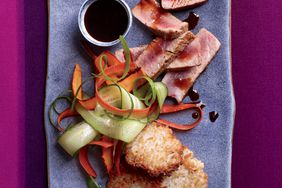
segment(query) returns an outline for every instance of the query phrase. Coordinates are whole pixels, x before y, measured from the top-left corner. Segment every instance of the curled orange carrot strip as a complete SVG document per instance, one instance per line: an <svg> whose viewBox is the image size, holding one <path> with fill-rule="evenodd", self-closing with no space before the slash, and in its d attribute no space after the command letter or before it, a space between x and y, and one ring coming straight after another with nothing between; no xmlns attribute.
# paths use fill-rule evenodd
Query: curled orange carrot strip
<svg viewBox="0 0 282 188"><path fill-rule="evenodd" d="M142 76L144 76L143 72L140 70L136 71L138 72L133 73L124 79L122 81L118 82L121 86L129 92L131 92L133 90L134 84L136 79ZM140 85L145 83L146 82L143 78L138 84L140 84Z"/></svg>
<svg viewBox="0 0 282 188"><path fill-rule="evenodd" d="M100 61L101 57L106 56L107 56L107 67L117 65L122 64L115 56L108 51L106 51L102 53L95 59L95 66L98 71L101 72L100 65ZM104 60L102 60L102 66L104 66Z"/></svg>
<svg viewBox="0 0 282 188"><path fill-rule="evenodd" d="M76 96L77 99L82 100L83 98L81 85L82 83L82 74L81 69L79 64L76 64L73 74L72 84L72 88L73 96Z"/></svg>
<svg viewBox="0 0 282 188"><path fill-rule="evenodd" d="M97 101L95 97L92 97L88 99L83 100L82 83L82 72L79 64L76 64L73 74L72 84L72 88L73 96L77 96L76 97L81 106L88 110L92 110L96 108L96 105Z"/></svg>
<svg viewBox="0 0 282 188"><path fill-rule="evenodd" d="M192 108L198 108L198 104L188 103L181 103L183 104L172 105L168 104L164 104L161 110L161 114L171 113L180 111Z"/></svg>
<svg viewBox="0 0 282 188"><path fill-rule="evenodd" d="M103 146L102 151L102 158L106 168L107 172L110 173L112 169L113 165L113 147L105 148ZM102 136L101 140L104 141L110 142L113 143L113 139L111 139L106 136Z"/></svg>
<svg viewBox="0 0 282 188"><path fill-rule="evenodd" d="M64 118L74 116L80 115L75 111L73 111L69 108L68 108L66 109L61 113L59 115L57 121L58 128L60 132L63 132L64 130L65 129L61 127L61 122Z"/></svg>
<svg viewBox="0 0 282 188"><path fill-rule="evenodd" d="M81 165L85 171L88 175L94 177L94 179L97 175L95 171L92 167L88 159L88 147L89 147L87 144L86 146L80 149L79 152L79 161Z"/></svg>
<svg viewBox="0 0 282 188"><path fill-rule="evenodd" d="M122 154L123 146L124 142L122 141L118 141L117 145L116 146L114 159L115 161L115 166L117 174L119 175L121 174L120 171L121 173L120 168L120 159Z"/></svg>
<svg viewBox="0 0 282 188"><path fill-rule="evenodd" d="M175 129L180 130L186 131L192 129L198 125L201 121L203 117L203 112L201 108L197 106L192 107L198 110L200 114L199 114L200 116L196 121L191 124L179 124L175 123L165 120L161 119L155 120L157 122L161 124L163 124L170 127ZM176 111L172 111L168 112L168 111L165 113L178 112ZM180 109L183 110L185 109ZM191 108L190 106L189 108ZM180 111L179 109L178 111Z"/></svg>
<svg viewBox="0 0 282 188"><path fill-rule="evenodd" d="M104 148L108 148L113 146L113 143L108 141L103 141L97 140L99 141L93 141L88 144L89 145L96 145L100 146Z"/></svg>
<svg viewBox="0 0 282 188"><path fill-rule="evenodd" d="M91 98L84 100L78 100L79 104L83 107L88 110L93 110L95 109L97 104L97 100L96 97L91 97Z"/></svg>
<svg viewBox="0 0 282 188"><path fill-rule="evenodd" d="M96 177L96 173L94 169L92 167L88 159L88 149L90 145L95 145L102 146L104 148L108 148L113 146L113 144L112 142L104 141L93 141L84 147L80 149L79 154L79 161L81 165L86 172L89 176Z"/></svg>

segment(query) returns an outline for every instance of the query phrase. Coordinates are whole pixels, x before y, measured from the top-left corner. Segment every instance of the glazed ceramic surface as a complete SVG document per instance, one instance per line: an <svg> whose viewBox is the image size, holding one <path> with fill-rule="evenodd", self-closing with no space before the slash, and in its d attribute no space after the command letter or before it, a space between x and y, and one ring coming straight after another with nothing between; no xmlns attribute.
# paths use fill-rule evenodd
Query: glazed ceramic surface
<svg viewBox="0 0 282 188"><path fill-rule="evenodd" d="M218 38L222 45L219 52L207 69L196 82L194 87L200 94L200 100L206 104L204 111L204 118L200 125L188 132L176 132L177 137L195 153L196 157L205 163L205 170L208 174L209 178L209 187L213 188L217 187L221 188L230 187L231 179L231 164L232 134L234 122L234 116L235 110L231 74L230 41L230 4L229 0L209 0L209 2L198 8L178 12L173 14L181 19L185 19L190 11L193 11L200 15L200 20L198 26L192 31L195 33L204 27L210 31ZM56 141L59 134L49 123L47 113L51 102L61 93L70 88L71 79L73 70L76 63L80 64L83 70L84 78L90 75L92 71L92 64L80 44L80 40L83 39L78 28L78 12L84 0L67 0L61 1L53 0L49 0L49 36L48 59L48 69L46 85L45 114L45 126L48 149L48 171L49 187L54 188L87 188L84 172L81 169L76 159L70 157L57 145ZM129 46L134 47L143 44L149 43L153 38L153 34L143 25L134 18L132 26L126 38ZM105 170L99 157L100 153L99 149L93 149L90 153L91 162L95 168L98 174L97 182L104 188L107 180L107 176ZM191 119L191 112L185 110L184 112L168 115L165 118L178 122L185 123ZM209 119L208 113L215 110L219 113L219 117L216 122L212 123ZM135 6L139 0L125 0L131 8ZM122 47L118 45L106 50L114 50ZM105 49L93 47L98 52L105 50ZM189 102L188 96L183 102ZM63 122L66 124L72 120L68 120ZM58 106L58 108L63 108L63 106Z"/></svg>

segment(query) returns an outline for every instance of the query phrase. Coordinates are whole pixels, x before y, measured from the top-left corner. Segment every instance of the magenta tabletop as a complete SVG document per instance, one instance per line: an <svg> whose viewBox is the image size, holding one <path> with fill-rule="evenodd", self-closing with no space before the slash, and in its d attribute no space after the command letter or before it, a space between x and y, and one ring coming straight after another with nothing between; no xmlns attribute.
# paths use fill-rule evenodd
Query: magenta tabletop
<svg viewBox="0 0 282 188"><path fill-rule="evenodd" d="M232 173L232 187L238 188L245 187L281 187L282 183L282 80L282 11L282 1L276 0L240 0L232 2L232 67L236 104L236 118L233 142ZM46 70L47 40L47 4L45 0L40 1L30 0L1 0L0 5L1 25L0 36L1 40L0 47L1 64L0 75L0 83L1 95L0 100L1 114L0 123L1 127L0 134L0 188L27 187L47 187L46 153L43 120L44 89Z"/></svg>

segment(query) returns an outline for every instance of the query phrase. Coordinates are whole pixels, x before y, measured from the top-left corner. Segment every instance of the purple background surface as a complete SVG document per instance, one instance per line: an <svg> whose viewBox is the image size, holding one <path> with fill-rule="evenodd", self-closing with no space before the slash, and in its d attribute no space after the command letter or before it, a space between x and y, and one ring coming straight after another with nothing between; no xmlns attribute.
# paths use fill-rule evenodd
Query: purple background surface
<svg viewBox="0 0 282 188"><path fill-rule="evenodd" d="M236 102L236 117L233 144L232 179L232 187L281 187L282 183L282 102L282 68L281 64L282 54L282 1L272 0L241 0L232 2L232 57L233 79ZM47 187L47 182L45 140L43 122L44 88L46 70L47 38L47 5L45 1L25 0L1 0L0 5L0 15L1 25L0 36L1 40L0 45L1 66L0 71L0 87L1 91L0 106L2 108L0 122L1 127L0 134L0 187L6 188L23 187Z"/></svg>

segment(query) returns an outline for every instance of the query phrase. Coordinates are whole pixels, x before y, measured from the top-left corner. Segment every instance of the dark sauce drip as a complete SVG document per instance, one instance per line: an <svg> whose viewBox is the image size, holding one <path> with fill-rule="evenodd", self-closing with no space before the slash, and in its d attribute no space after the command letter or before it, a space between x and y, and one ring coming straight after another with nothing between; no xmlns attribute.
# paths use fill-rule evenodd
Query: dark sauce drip
<svg viewBox="0 0 282 188"><path fill-rule="evenodd" d="M193 120L194 119L198 119L199 117L199 113L197 112L193 112L192 115Z"/></svg>
<svg viewBox="0 0 282 188"><path fill-rule="evenodd" d="M188 92L188 96L190 97L191 101L195 101L199 100L200 96L198 92L196 91L198 90L194 90L193 87L191 87Z"/></svg>
<svg viewBox="0 0 282 188"><path fill-rule="evenodd" d="M99 41L108 42L113 41L119 38L120 35L123 35L127 28L128 22L128 16L126 11L124 7L118 2L114 0L99 0L90 5L85 15L85 25L88 32L93 38Z"/></svg>
<svg viewBox="0 0 282 188"><path fill-rule="evenodd" d="M190 12L188 18L187 18L183 21L188 22L188 26L189 28L187 29L192 30L197 26L200 16L193 12Z"/></svg>
<svg viewBox="0 0 282 188"><path fill-rule="evenodd" d="M206 106L203 102L200 106L201 109L205 108Z"/></svg>
<svg viewBox="0 0 282 188"><path fill-rule="evenodd" d="M211 122L215 122L216 120L219 116L218 112L214 111L210 112L209 113L209 117Z"/></svg>

